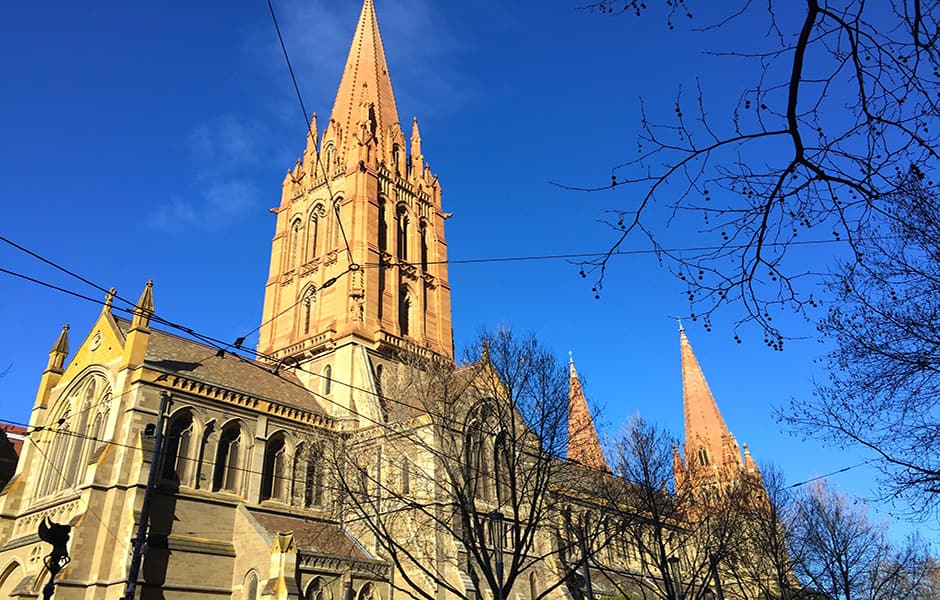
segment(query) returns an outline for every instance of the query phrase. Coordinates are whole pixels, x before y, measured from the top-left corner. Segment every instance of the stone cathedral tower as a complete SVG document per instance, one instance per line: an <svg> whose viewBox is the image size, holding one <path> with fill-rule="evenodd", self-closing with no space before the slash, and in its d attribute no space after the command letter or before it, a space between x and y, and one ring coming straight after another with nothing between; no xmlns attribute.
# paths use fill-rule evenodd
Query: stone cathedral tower
<svg viewBox="0 0 940 600"><path fill-rule="evenodd" d="M328 123L320 137L315 114L308 131L306 149L284 179L273 244L258 350L281 365L305 364L298 375L311 390L328 397L324 405L335 417L383 418L384 407L374 405L379 394L363 394L363 389L380 390L383 357L398 349L453 358L450 293L440 185L423 157L417 119L413 120L410 139L406 140L401 127L373 3L365 0ZM334 380L352 383L340 389ZM303 375L310 370L319 376Z"/></svg>

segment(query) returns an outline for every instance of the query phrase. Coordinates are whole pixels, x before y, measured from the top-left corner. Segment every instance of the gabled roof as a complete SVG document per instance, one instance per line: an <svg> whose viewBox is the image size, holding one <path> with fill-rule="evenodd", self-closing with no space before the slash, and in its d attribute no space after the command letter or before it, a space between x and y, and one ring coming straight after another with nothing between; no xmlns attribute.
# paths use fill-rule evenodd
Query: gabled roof
<svg viewBox="0 0 940 600"><path fill-rule="evenodd" d="M326 414L312 392L308 391L297 377L287 369L282 369L277 376L269 370L270 366L260 362L235 356L229 353L220 358L215 347L155 329L151 329L144 362L146 367L159 371L174 374L259 398L270 400L319 414ZM126 334L132 323L124 319L116 319L119 326Z"/></svg>
<svg viewBox="0 0 940 600"><path fill-rule="evenodd" d="M343 557L358 560L362 559L373 560L360 544L338 525L295 516L274 514L259 511L249 510L252 516L266 529L272 533L293 533L295 541L300 551L324 555Z"/></svg>

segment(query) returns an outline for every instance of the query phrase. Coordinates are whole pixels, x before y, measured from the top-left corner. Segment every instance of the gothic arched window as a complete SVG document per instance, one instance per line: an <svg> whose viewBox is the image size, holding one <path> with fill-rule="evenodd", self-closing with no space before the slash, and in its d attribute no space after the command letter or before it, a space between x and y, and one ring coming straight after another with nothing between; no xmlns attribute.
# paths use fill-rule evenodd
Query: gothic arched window
<svg viewBox="0 0 940 600"><path fill-rule="evenodd" d="M261 500L273 499L286 500L286 447L284 435L278 434L269 439L265 448L261 485Z"/></svg>
<svg viewBox="0 0 940 600"><path fill-rule="evenodd" d="M399 299L399 323L400 335L404 336L408 336L410 332L410 314L412 306L412 302L409 294L407 288L403 287L400 292Z"/></svg>
<svg viewBox="0 0 940 600"><path fill-rule="evenodd" d="M379 203L379 213L378 217L379 221L378 234L378 245L381 252L387 251L387 225L386 204L385 200L380 198Z"/></svg>
<svg viewBox="0 0 940 600"><path fill-rule="evenodd" d="M243 592L242 596L243 600L257 600L258 596L258 575L252 570L246 577L243 587Z"/></svg>
<svg viewBox="0 0 940 600"><path fill-rule="evenodd" d="M300 236L301 223L300 219L297 219L292 222L288 244L289 242L289 252L287 258L287 262L284 269L286 271L293 269L297 264L300 241L301 234Z"/></svg>
<svg viewBox="0 0 940 600"><path fill-rule="evenodd" d="M323 373L323 394L327 396L331 394L332 388L332 370L331 365L327 364L324 368Z"/></svg>
<svg viewBox="0 0 940 600"><path fill-rule="evenodd" d="M400 261L406 261L408 258L407 244L408 230L408 218L406 210L404 206L399 206L397 213L397 256Z"/></svg>
<svg viewBox="0 0 940 600"><path fill-rule="evenodd" d="M193 460L191 455L194 447L193 440L193 422L192 413L187 410L173 417L168 428L163 461L163 475L164 479L175 481L185 485L190 482L190 475L193 471Z"/></svg>
<svg viewBox="0 0 940 600"><path fill-rule="evenodd" d="M310 260L317 256L317 249L319 226L319 216L314 209L310 216L307 233L307 244L306 259Z"/></svg>
<svg viewBox="0 0 940 600"><path fill-rule="evenodd" d="M241 465L244 453L241 429L237 423L233 423L226 426L222 431L219 439L213 481L213 491L225 490L238 493L240 489L242 470Z"/></svg>
<svg viewBox="0 0 940 600"><path fill-rule="evenodd" d="M428 268L428 253L427 230L427 226L425 222L422 222L420 228L420 259L422 272L427 272Z"/></svg>
<svg viewBox="0 0 940 600"><path fill-rule="evenodd" d="M335 159L335 146L331 143L328 144L324 153L325 158L323 167L324 169L324 174L328 176L332 172L333 166Z"/></svg>
<svg viewBox="0 0 940 600"><path fill-rule="evenodd" d="M397 175L401 175L401 148L398 144L394 144L392 150L392 171Z"/></svg>

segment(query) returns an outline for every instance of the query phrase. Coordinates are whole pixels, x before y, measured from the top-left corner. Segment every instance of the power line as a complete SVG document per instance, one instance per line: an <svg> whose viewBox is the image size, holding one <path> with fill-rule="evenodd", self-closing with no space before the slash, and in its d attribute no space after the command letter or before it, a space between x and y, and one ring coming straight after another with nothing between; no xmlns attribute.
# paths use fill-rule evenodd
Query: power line
<svg viewBox="0 0 940 600"><path fill-rule="evenodd" d="M278 22L272 0L266 0L273 24L288 70L292 84L302 112L305 127L308 131L308 135L315 139L316 132L312 130L312 122L307 120L311 117L305 107L297 79L291 63L284 39ZM340 217L340 207L335 201L330 185L329 174L323 166L319 151L317 151L316 156L317 166L324 175L324 181L329 196L334 205L335 218L344 242L350 267L354 264L351 250L347 236Z"/></svg>

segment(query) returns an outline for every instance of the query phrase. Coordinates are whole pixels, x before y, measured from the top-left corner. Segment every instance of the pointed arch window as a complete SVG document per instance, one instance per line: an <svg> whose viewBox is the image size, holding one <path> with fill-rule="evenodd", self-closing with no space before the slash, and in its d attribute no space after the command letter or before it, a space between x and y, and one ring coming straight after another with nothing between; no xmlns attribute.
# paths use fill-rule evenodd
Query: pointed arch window
<svg viewBox="0 0 940 600"><path fill-rule="evenodd" d="M324 600L322 577L317 576L309 583L304 594L304 600Z"/></svg>
<svg viewBox="0 0 940 600"><path fill-rule="evenodd" d="M389 415L388 414L387 401L384 395L383 388L384 369L383 365L380 364L375 366L375 383L376 393L382 416L383 422L388 422Z"/></svg>
<svg viewBox="0 0 940 600"><path fill-rule="evenodd" d="M427 272L428 268L428 252L427 229L427 224L423 220L420 227L420 260L422 272Z"/></svg>
<svg viewBox="0 0 940 600"><path fill-rule="evenodd" d="M283 435L278 434L269 439L265 449L261 486L261 501L271 499L286 500L286 444Z"/></svg>
<svg viewBox="0 0 940 600"><path fill-rule="evenodd" d="M323 470L320 458L323 448L318 444L300 444L295 454L292 475L293 490L292 495L295 504L299 504L306 508L323 505Z"/></svg>
<svg viewBox="0 0 940 600"><path fill-rule="evenodd" d="M301 314L300 319L300 329L302 334L310 334L312 315L315 302L315 291L313 287L309 287L304 291L301 302L300 307Z"/></svg>
<svg viewBox="0 0 940 600"><path fill-rule="evenodd" d="M163 461L163 478L172 481L176 481L184 485L188 485L191 479L190 475L193 471L193 461L191 455L194 449L193 438L194 425L191 411L187 410L173 418L168 428Z"/></svg>
<svg viewBox="0 0 940 600"><path fill-rule="evenodd" d="M701 466L706 466L710 464L709 457L707 451L704 447L700 447L698 451L698 456L699 462Z"/></svg>
<svg viewBox="0 0 940 600"><path fill-rule="evenodd" d="M331 143L328 144L324 153L324 164L323 166L325 175L328 176L332 171L335 160L335 146Z"/></svg>
<svg viewBox="0 0 940 600"><path fill-rule="evenodd" d="M257 574L252 570L246 577L243 587L243 595L242 593L243 600L257 600L258 596L258 588L259 586Z"/></svg>
<svg viewBox="0 0 940 600"><path fill-rule="evenodd" d="M331 365L327 364L324 368L323 373L323 394L327 396L331 394L332 388L332 370Z"/></svg>
<svg viewBox="0 0 940 600"><path fill-rule="evenodd" d="M397 216L397 256L400 261L406 261L408 258L408 227L409 221L405 207L403 205L398 207Z"/></svg>
<svg viewBox="0 0 940 600"><path fill-rule="evenodd" d="M297 264L301 233L301 223L300 219L296 219L292 223L289 236L289 250L284 270L288 271L294 268Z"/></svg>
<svg viewBox="0 0 940 600"><path fill-rule="evenodd" d="M378 246L380 251L383 252L387 251L387 217L386 212L387 208L387 204L384 198L379 198L379 213L378 217L379 221L378 232Z"/></svg>
<svg viewBox="0 0 940 600"><path fill-rule="evenodd" d="M317 256L317 248L319 228L319 216L316 211L316 208L310 215L307 232L307 241L306 260L310 260Z"/></svg>
<svg viewBox="0 0 940 600"><path fill-rule="evenodd" d="M224 490L234 492L240 492L242 471L241 465L244 453L241 429L238 424L230 424L223 429L219 439L213 481L213 491Z"/></svg>
<svg viewBox="0 0 940 600"><path fill-rule="evenodd" d="M401 175L401 148L398 144L394 144L392 150L392 171L397 175Z"/></svg>
<svg viewBox="0 0 940 600"><path fill-rule="evenodd" d="M332 248L337 248L343 243L343 233L341 221L341 213L343 198L339 197L335 199L333 204L334 208L335 217L333 225Z"/></svg>
<svg viewBox="0 0 940 600"><path fill-rule="evenodd" d="M410 314L412 306L412 301L407 288L403 287L400 292L399 299L399 327L401 336L408 336L410 333Z"/></svg>

